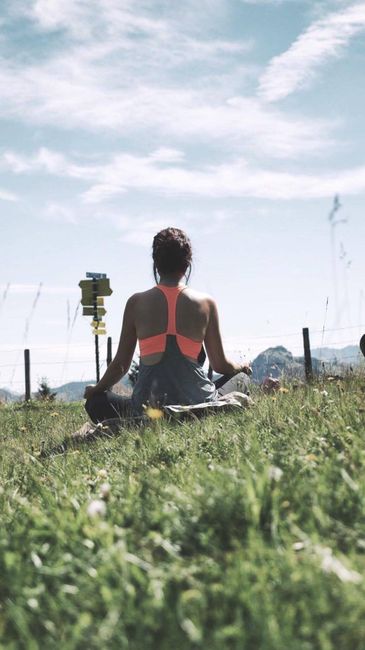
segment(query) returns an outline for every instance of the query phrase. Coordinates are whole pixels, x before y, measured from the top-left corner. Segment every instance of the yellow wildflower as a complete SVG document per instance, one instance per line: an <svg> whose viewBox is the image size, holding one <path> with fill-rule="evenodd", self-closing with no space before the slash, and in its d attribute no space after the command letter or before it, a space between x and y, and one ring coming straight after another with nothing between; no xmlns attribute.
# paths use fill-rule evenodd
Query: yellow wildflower
<svg viewBox="0 0 365 650"><path fill-rule="evenodd" d="M150 418L150 419L155 420L162 418L164 414L162 410L157 408L149 407L148 406L145 410L146 415Z"/></svg>
<svg viewBox="0 0 365 650"><path fill-rule="evenodd" d="M311 453L306 456L306 460L310 461L315 462L317 461L317 457L313 454Z"/></svg>

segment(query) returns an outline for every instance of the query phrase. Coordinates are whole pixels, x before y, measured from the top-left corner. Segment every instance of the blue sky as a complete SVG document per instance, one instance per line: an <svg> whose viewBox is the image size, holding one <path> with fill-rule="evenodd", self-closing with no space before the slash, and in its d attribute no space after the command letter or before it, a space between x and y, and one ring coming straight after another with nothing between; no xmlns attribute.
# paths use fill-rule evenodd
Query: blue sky
<svg viewBox="0 0 365 650"><path fill-rule="evenodd" d="M22 348L31 347L33 383L45 375L53 382L93 377L93 344L88 320L78 313L72 325L79 298L78 282L88 270L108 273L114 293L107 301L107 331L117 343L123 307L129 294L152 285L150 246L155 231L172 224L188 231L196 254L191 284L217 298L224 340L232 355L249 359L269 345L280 343L300 354L302 325L311 327L313 345L357 343L365 321L364 196L365 192L364 127L365 2L330 0L184 0L4 0L0 12L0 201L1 245L0 302L1 323L0 385L22 390ZM328 217L336 193L342 204L332 228Z"/></svg>

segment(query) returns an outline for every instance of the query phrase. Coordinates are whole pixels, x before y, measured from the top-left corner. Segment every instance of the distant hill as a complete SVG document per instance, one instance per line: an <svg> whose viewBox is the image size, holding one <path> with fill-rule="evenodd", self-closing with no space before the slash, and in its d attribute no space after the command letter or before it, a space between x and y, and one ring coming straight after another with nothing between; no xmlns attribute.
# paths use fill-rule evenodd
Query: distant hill
<svg viewBox="0 0 365 650"><path fill-rule="evenodd" d="M69 382L58 387L51 387L52 393L56 393L56 401L60 401L71 402L83 400L84 391L86 386L95 383L95 380L89 380L87 381L81 381ZM8 389L0 389L0 402L10 402L8 403L19 401L24 399L24 394L17 394ZM119 386L116 390L122 394L128 394L130 387L128 377L122 379ZM35 398L37 391L32 391L32 398Z"/></svg>
<svg viewBox="0 0 365 650"><path fill-rule="evenodd" d="M284 375L289 378L293 378L304 379L304 357L294 357L291 352L281 345L268 349L258 355L252 363L252 371L253 369L252 379L257 382L261 383L264 377L271 376L278 379ZM319 372L322 367L321 361L312 356L312 366L314 372Z"/></svg>
<svg viewBox="0 0 365 650"><path fill-rule="evenodd" d="M282 346L275 346L277 347L268 348L257 356L252 363L252 371L253 369L252 379L256 382L261 383L265 376L270 376L277 378L281 377L284 374L288 376L303 376L303 368L299 361L295 360L291 352Z"/></svg>
<svg viewBox="0 0 365 650"><path fill-rule="evenodd" d="M56 394L56 400L63 402L78 402L84 398L85 387L95 383L95 379L89 379L89 381L73 381L54 388L52 386L52 392ZM116 392L126 396L130 392L131 388L130 382L126 374L115 388Z"/></svg>
<svg viewBox="0 0 365 650"><path fill-rule="evenodd" d="M327 347L323 348L316 348L312 350L312 356L322 361L331 363L332 364L357 364L364 360L360 350L359 346L354 345L350 345L340 349Z"/></svg>
<svg viewBox="0 0 365 650"><path fill-rule="evenodd" d="M87 380L89 381L77 382L70 382L60 386L52 388L52 392L56 392L56 400L69 402L82 400L84 395L84 391L86 386L91 384L95 384L95 380ZM126 394L128 387L129 389L130 384L127 376L122 378L122 381L118 384L119 390L117 388L117 392L121 392L122 394Z"/></svg>
<svg viewBox="0 0 365 650"><path fill-rule="evenodd" d="M52 392L57 394L55 400L69 402L75 401L79 401L83 399L84 391L86 386L96 382L92 380L87 381L77 382L69 382L58 387L52 388Z"/></svg>
<svg viewBox="0 0 365 650"><path fill-rule="evenodd" d="M23 397L19 394L14 393L11 391L7 389L0 389L0 402L11 402L18 401Z"/></svg>

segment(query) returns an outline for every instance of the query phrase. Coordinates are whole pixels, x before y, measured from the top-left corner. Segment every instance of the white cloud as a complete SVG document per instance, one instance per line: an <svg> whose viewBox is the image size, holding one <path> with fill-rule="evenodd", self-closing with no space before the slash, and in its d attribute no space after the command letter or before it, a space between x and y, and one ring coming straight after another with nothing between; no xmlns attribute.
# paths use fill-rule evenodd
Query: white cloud
<svg viewBox="0 0 365 650"><path fill-rule="evenodd" d="M312 24L306 31L301 34L288 50L272 59L260 79L259 88L259 93L261 97L270 102L280 100L299 89L308 85L315 76L319 68L332 59L341 56L352 38L357 34L365 29L365 3L356 3L340 11L332 13Z"/></svg>
<svg viewBox="0 0 365 650"><path fill-rule="evenodd" d="M67 206L54 202L49 202L46 206L43 213L43 218L47 221L53 223L66 223L73 224L77 223L79 219L74 210Z"/></svg>
<svg viewBox="0 0 365 650"><path fill-rule="evenodd" d="M12 171L17 174L21 174L27 172L33 172L37 171L46 172L52 174L63 174L66 166L66 160L63 155L42 147L38 151L34 156L25 156L12 151L4 151L0 158L0 162L1 166Z"/></svg>
<svg viewBox="0 0 365 650"><path fill-rule="evenodd" d="M14 202L18 201L18 197L13 193L9 192L5 190L0 189L0 200L12 202Z"/></svg>
<svg viewBox="0 0 365 650"><path fill-rule="evenodd" d="M151 154L150 158L156 162L167 163L181 162L185 156L184 152L178 150L165 147L162 147L157 150Z"/></svg>
<svg viewBox="0 0 365 650"><path fill-rule="evenodd" d="M259 155L281 158L327 151L333 142L331 135L334 124L325 120L305 118L279 112L255 99L241 95L246 73L252 76L253 66L245 57L252 43L212 38L206 26L209 14L204 21L195 5L195 24L177 13L176 7L164 7L164 20L154 18L156 10L151 2L128 2L93 0L87 3L76 0L39 0L32 3L20 3L23 13L27 10L38 30L52 31L57 44L45 58L34 59L14 56L12 60L3 59L0 69L0 116L14 118L30 124L55 126L64 130L80 129L98 133L109 131L133 138L149 137L169 148L181 148L181 142L202 143ZM65 43L59 34L61 28L70 37ZM47 160L39 163L46 167Z"/></svg>
<svg viewBox="0 0 365 650"><path fill-rule="evenodd" d="M62 164L52 164L59 159L57 152L48 151L27 158L22 157L23 165L28 173L32 167L37 172L39 159L47 162L48 173L66 177L81 179L90 186L80 197L83 204L97 204L110 200L127 191L152 193L163 195L213 198L246 197L268 199L300 199L332 197L335 193L346 194L361 194L365 192L365 166L340 170L333 172L322 172L306 174L287 171L277 171L251 165L244 158L237 158L232 161L221 164L203 164L190 169L184 160L161 164L161 149L146 156L123 154L115 155L97 164L76 163L62 155ZM9 159L14 160L14 154Z"/></svg>
<svg viewBox="0 0 365 650"><path fill-rule="evenodd" d="M8 294L9 296L14 293L17 294L35 294L39 291L40 285L38 284L16 284L9 283L9 285L0 284L0 292L4 291L8 286ZM80 293L80 289L75 287L53 286L49 286L42 284L41 291L42 295L44 294L57 295L67 295L73 293Z"/></svg>
<svg viewBox="0 0 365 650"><path fill-rule="evenodd" d="M333 173L309 174L298 174L287 172L280 172L250 167L245 160L237 160L231 163L201 167L199 170L191 170L180 166L158 167L150 159L127 156L118 156L100 170L100 177L109 182L109 198L120 192L121 188L137 191L150 191L160 194L194 196L211 198L248 197L267 199L300 199L330 197L337 192L345 194L357 194L365 192L365 166ZM90 200L90 192L94 202L106 199L105 182L101 186L96 182L84 196L85 200Z"/></svg>
<svg viewBox="0 0 365 650"><path fill-rule="evenodd" d="M242 149L276 158L295 157L300 154L311 154L326 151L333 143L331 136L334 124L329 121L292 116L265 105L253 98L235 97L218 97L211 91L157 86L139 85L137 79L133 86L103 86L105 76L91 79L88 72L77 74L65 70L60 63L56 70L35 70L31 73L23 70L12 73L0 70L0 96L6 93L0 113L16 115L18 119L39 124L55 125L62 128L96 131L111 130L134 137L148 134L157 140L164 141L204 143L210 146L215 143L226 149ZM52 164L50 161L39 160L39 165ZM15 92L9 100L12 87ZM29 74L33 81L29 85ZM52 161L53 165L61 161Z"/></svg>
<svg viewBox="0 0 365 650"><path fill-rule="evenodd" d="M185 208L182 212L174 210L173 214L153 214L146 220L146 215L136 212L130 215L110 213L104 212L103 219L109 221L120 234L119 240L136 245L150 248L153 237L159 230L173 225L177 225L183 229L187 228L190 233L196 233L200 237L207 234L216 233L223 229L227 228L227 222L240 216L236 211L217 210L212 209L208 212L196 210L192 212L187 212Z"/></svg>

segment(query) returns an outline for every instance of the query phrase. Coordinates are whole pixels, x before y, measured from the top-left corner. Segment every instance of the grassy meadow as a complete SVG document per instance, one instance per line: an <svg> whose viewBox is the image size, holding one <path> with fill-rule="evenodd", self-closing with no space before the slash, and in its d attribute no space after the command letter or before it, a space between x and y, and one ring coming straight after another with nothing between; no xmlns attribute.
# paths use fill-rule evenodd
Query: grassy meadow
<svg viewBox="0 0 365 650"><path fill-rule="evenodd" d="M148 426L123 429L118 436L69 447L66 452L43 457L40 453L56 444L86 421L82 404L37 403L0 406L0 648L8 650L66 649L191 650L365 650L365 377L360 375L341 381L336 380L285 389L271 396L254 391L255 404L250 410L176 422L155 419Z"/></svg>

